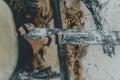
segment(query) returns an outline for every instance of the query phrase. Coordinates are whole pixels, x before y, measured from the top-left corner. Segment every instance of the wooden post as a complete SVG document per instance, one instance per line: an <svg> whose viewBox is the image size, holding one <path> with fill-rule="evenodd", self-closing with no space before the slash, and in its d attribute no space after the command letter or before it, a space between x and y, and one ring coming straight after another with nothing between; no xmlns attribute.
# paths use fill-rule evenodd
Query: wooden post
<svg viewBox="0 0 120 80"><path fill-rule="evenodd" d="M67 64L66 63L65 50L63 45L58 45L58 49L59 53L58 51L59 55L60 67L61 74L63 75L62 80L70 80L70 78L68 72ZM60 0L51 0L51 5L53 9L54 25L56 27L54 28L58 28L62 29L62 23L60 14L59 1Z"/></svg>

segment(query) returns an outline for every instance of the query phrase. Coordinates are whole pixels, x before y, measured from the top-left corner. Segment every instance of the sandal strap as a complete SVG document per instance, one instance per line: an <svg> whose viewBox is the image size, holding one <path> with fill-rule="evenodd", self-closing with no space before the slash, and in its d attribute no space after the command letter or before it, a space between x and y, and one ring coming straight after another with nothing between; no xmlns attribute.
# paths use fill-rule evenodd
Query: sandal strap
<svg viewBox="0 0 120 80"><path fill-rule="evenodd" d="M48 46L48 48L51 43L51 39L52 41L51 37L47 36L48 40L49 41L45 44L44 45L44 46Z"/></svg>
<svg viewBox="0 0 120 80"><path fill-rule="evenodd" d="M29 31L25 25L25 24L21 27L26 31L24 32L29 33Z"/></svg>
<svg viewBox="0 0 120 80"><path fill-rule="evenodd" d="M59 43L58 39L59 41L58 37L58 33L55 33L55 44L58 44Z"/></svg>
<svg viewBox="0 0 120 80"><path fill-rule="evenodd" d="M18 37L21 36L20 32L21 31L17 30Z"/></svg>
<svg viewBox="0 0 120 80"><path fill-rule="evenodd" d="M64 39L64 35L62 33L62 39Z"/></svg>
<svg viewBox="0 0 120 80"><path fill-rule="evenodd" d="M55 32L55 44L59 44L59 41L58 37L59 37L57 32L56 34ZM64 36L62 33L62 36L61 34L63 40Z"/></svg>

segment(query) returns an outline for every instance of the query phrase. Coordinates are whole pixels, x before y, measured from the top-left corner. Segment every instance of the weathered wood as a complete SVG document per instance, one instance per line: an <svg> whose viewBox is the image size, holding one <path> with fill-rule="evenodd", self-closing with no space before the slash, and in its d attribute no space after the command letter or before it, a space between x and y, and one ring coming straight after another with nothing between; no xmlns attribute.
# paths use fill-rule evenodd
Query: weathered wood
<svg viewBox="0 0 120 80"><path fill-rule="evenodd" d="M86 6L92 14L96 27L97 30L104 30L105 25L104 27L104 25L106 21L102 15L101 10L102 6L99 2L98 0L82 0ZM109 54L107 55L111 57L111 53L112 54L116 53L114 51L114 45L108 44L104 44L103 46L103 50L105 54ZM112 51L110 50L113 49Z"/></svg>
<svg viewBox="0 0 120 80"><path fill-rule="evenodd" d="M99 30L91 31L80 30L74 29L75 30L71 29L67 30L57 29L47 29L45 28L43 29L36 28L32 30L32 32L31 30L29 34L25 35L26 37L34 39L38 39L42 38L46 36L49 36L56 33L61 31L62 32L64 37L60 43L61 44L68 44L66 43L73 44L83 44L96 45L109 44L120 45L120 32L118 31L103 31Z"/></svg>
<svg viewBox="0 0 120 80"><path fill-rule="evenodd" d="M92 14L96 27L97 30L103 30L104 28L103 24L105 21L105 20L102 15L101 10L101 6L97 0L82 0L86 6Z"/></svg>

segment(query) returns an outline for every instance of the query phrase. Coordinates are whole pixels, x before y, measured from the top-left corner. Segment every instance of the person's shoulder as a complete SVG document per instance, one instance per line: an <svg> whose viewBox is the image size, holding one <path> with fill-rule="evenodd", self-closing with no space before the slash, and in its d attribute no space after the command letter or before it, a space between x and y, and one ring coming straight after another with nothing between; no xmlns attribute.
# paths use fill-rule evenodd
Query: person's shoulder
<svg viewBox="0 0 120 80"><path fill-rule="evenodd" d="M0 0L0 12L4 10L6 11L10 11L10 9L7 2L5 1L7 0Z"/></svg>

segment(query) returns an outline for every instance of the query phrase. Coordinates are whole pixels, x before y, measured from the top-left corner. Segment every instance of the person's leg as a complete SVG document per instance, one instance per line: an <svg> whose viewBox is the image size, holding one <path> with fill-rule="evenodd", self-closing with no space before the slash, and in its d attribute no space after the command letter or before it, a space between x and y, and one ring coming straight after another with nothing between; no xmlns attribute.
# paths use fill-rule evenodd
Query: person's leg
<svg viewBox="0 0 120 80"><path fill-rule="evenodd" d="M19 56L17 64L15 71L15 72L20 69L25 68L23 67L27 66L31 67L32 63L33 55L33 51L32 46L27 42L29 41L27 41L21 36L19 36L18 39L19 55Z"/></svg>

